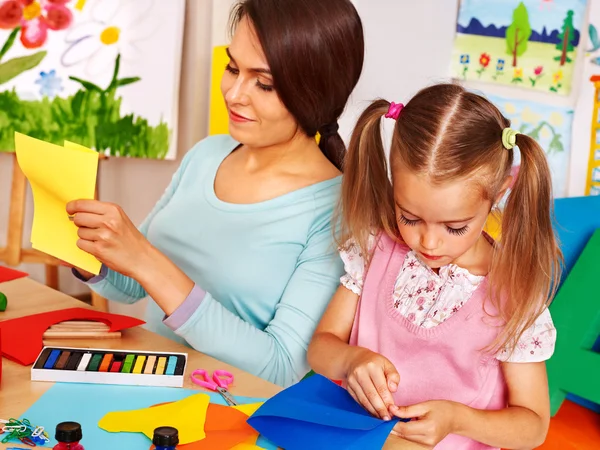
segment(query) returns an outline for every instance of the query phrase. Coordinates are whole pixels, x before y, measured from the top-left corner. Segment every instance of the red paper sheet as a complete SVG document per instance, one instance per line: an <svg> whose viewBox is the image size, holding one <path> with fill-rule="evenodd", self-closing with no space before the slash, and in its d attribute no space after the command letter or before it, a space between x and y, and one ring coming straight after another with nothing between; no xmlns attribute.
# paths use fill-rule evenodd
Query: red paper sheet
<svg viewBox="0 0 600 450"><path fill-rule="evenodd" d="M127 316L108 313L82 308L72 308L53 311L2 321L0 321L0 330L3 338L0 344L0 354L22 365L32 365L43 348L43 333L51 326L57 323L70 320L90 320L102 322L110 326L110 332L122 330L144 324L142 320Z"/></svg>
<svg viewBox="0 0 600 450"><path fill-rule="evenodd" d="M2 266L0 266L0 283L14 280L20 278L29 276L27 275L29 274L17 270Z"/></svg>

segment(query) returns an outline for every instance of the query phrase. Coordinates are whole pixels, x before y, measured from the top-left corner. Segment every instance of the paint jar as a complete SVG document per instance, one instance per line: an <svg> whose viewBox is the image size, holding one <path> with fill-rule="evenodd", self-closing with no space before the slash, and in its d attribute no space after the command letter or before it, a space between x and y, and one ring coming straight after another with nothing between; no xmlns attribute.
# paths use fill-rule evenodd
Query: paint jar
<svg viewBox="0 0 600 450"><path fill-rule="evenodd" d="M82 432L81 425L76 422L68 421L70 422L61 422L56 427L55 439L59 442L57 445L53 447L53 450L84 450L84 447L79 442L82 438Z"/></svg>
<svg viewBox="0 0 600 450"><path fill-rule="evenodd" d="M150 449L161 450L176 450L176 447L179 442L178 434L178 430L176 428L168 426L164 426L155 428L153 438L153 447Z"/></svg>

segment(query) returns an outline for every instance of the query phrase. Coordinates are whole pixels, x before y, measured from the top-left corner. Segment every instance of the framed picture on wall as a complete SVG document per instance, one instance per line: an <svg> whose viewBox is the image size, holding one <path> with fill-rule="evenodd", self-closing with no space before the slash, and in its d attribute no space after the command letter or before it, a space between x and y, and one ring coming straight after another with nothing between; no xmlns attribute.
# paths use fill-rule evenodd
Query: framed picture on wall
<svg viewBox="0 0 600 450"><path fill-rule="evenodd" d="M176 133L185 0L60 0L1 0L0 8L0 151L14 151L14 131L60 145L66 140L80 144L111 156L165 159L174 159L176 155Z"/></svg>

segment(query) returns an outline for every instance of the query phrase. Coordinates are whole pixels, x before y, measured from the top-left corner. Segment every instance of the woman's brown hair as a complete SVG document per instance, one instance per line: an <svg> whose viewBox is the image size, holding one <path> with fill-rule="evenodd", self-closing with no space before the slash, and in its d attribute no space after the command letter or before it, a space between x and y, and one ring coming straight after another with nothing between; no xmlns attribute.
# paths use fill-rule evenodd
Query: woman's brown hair
<svg viewBox="0 0 600 450"><path fill-rule="evenodd" d="M503 129L510 127L510 121L488 100L455 84L439 84L422 89L402 110L393 131L390 155L392 166L398 161L415 173L425 174L432 183L439 184L462 179L477 183L484 199L493 204L510 174L514 156L513 150L505 148L502 142ZM520 169L509 194L502 216L500 241L495 250L489 274L489 297L505 325L493 347L512 349L524 330L530 327L553 297L560 277L561 254L552 225L553 206L551 176L545 154L535 140L520 133L515 140L521 155ZM381 119L387 112L390 104L384 100L376 100L363 112L353 133L345 162L341 204L343 217L340 244L352 236L363 250L371 233L383 231L394 237L400 237L395 216L393 192L388 176L388 164L381 139Z"/></svg>
<svg viewBox="0 0 600 450"><path fill-rule="evenodd" d="M320 133L319 145L324 155L340 170L347 149L337 131L337 122L361 74L364 56L364 44L362 23L358 14L350 0L241 0L232 10L230 22L232 32L243 17L252 23L267 60L273 79L274 87L284 105L296 119L300 128L310 137Z"/></svg>

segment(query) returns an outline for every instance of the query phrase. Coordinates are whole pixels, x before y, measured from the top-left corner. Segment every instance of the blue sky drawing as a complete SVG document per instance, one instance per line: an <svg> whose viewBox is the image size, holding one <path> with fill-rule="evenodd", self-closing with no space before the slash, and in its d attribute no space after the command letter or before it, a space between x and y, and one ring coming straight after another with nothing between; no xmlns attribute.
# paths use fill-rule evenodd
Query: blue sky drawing
<svg viewBox="0 0 600 450"><path fill-rule="evenodd" d="M574 14L573 19L574 26L578 29L583 22L586 8L586 0L555 0L551 2L551 10L539 10L543 0L522 0L529 11L529 19L532 29L540 33L545 26L548 31L556 29L560 30L568 10L573 10ZM511 25L513 11L519 4L521 0L462 0L458 16L458 23L462 26L467 27L472 18L476 18L486 27L493 23L498 27Z"/></svg>

